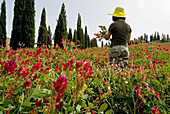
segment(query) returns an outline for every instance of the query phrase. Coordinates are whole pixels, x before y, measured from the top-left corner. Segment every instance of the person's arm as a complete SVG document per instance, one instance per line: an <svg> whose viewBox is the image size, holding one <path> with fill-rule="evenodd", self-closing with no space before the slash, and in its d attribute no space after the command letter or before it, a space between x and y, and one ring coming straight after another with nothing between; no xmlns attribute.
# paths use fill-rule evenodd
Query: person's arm
<svg viewBox="0 0 170 114"><path fill-rule="evenodd" d="M131 33L130 34L129 32L128 37L127 43L130 43Z"/></svg>
<svg viewBox="0 0 170 114"><path fill-rule="evenodd" d="M107 40L110 38L111 32L108 31L108 32L105 38Z"/></svg>

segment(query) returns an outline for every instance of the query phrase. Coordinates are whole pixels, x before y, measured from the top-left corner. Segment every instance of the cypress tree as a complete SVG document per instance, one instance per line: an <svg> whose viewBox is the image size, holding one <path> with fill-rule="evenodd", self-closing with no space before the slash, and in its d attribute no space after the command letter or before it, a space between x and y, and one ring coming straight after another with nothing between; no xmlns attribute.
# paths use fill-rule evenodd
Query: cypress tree
<svg viewBox="0 0 170 114"><path fill-rule="evenodd" d="M83 37L82 33L81 22L81 18L80 14L78 14L77 27L77 42L78 44L82 43L82 35Z"/></svg>
<svg viewBox="0 0 170 114"><path fill-rule="evenodd" d="M73 29L69 28L68 40L71 41L72 41L72 30Z"/></svg>
<svg viewBox="0 0 170 114"><path fill-rule="evenodd" d="M167 40L169 40L170 38L169 39L169 34L167 34Z"/></svg>
<svg viewBox="0 0 170 114"><path fill-rule="evenodd" d="M60 12L63 16L65 24L66 32L67 30L67 25L66 16L66 12L64 3L63 3L61 8L61 12Z"/></svg>
<svg viewBox="0 0 170 114"><path fill-rule="evenodd" d="M102 40L101 47L103 47L103 42Z"/></svg>
<svg viewBox="0 0 170 114"><path fill-rule="evenodd" d="M82 47L83 49L86 48L85 45L85 35L86 34L82 33L83 37L82 35ZM83 33L83 28L82 31Z"/></svg>
<svg viewBox="0 0 170 114"><path fill-rule="evenodd" d="M64 19L62 13L61 15L60 13L59 18L57 22L57 25L55 30L54 39L54 43L55 47L57 43L61 48L63 47L62 43L62 39L64 34L63 35L64 28L63 30L64 24Z"/></svg>
<svg viewBox="0 0 170 114"><path fill-rule="evenodd" d="M160 40L160 36L158 31L157 33L157 38L158 42Z"/></svg>
<svg viewBox="0 0 170 114"><path fill-rule="evenodd" d="M60 29L62 29L62 33L63 39L67 39L68 38L67 27L66 14L64 2L62 5L60 14L63 16L63 27Z"/></svg>
<svg viewBox="0 0 170 114"><path fill-rule="evenodd" d="M153 38L153 41L156 41L157 39L156 34L156 30Z"/></svg>
<svg viewBox="0 0 170 114"><path fill-rule="evenodd" d="M5 0L3 0L3 2L1 6L1 10L0 21L0 28L1 30L0 33L1 31L0 36L0 45L4 46L5 48L6 44L6 4Z"/></svg>
<svg viewBox="0 0 170 114"><path fill-rule="evenodd" d="M23 14L22 29L22 40L21 40L24 44L25 42L25 47L34 47L35 39L35 18L34 20L35 16L35 10L34 6L35 4L35 0L25 0L25 6Z"/></svg>
<svg viewBox="0 0 170 114"><path fill-rule="evenodd" d="M76 46L77 45L76 41L77 43L77 33L76 28L74 31L73 42L75 42Z"/></svg>
<svg viewBox="0 0 170 114"><path fill-rule="evenodd" d="M45 8L43 8L41 16L41 20L39 30L39 32L37 44L38 47L42 46L43 44L47 45L47 36L48 36L46 24L46 13Z"/></svg>
<svg viewBox="0 0 170 114"><path fill-rule="evenodd" d="M84 49L85 47L85 36L83 32L83 29L81 28L82 39L81 44L81 48Z"/></svg>
<svg viewBox="0 0 170 114"><path fill-rule="evenodd" d="M14 13L13 24L11 37L10 44L11 47L16 50L18 47L19 49L19 41L22 42L22 26L23 16L23 12L25 0L15 0Z"/></svg>
<svg viewBox="0 0 170 114"><path fill-rule="evenodd" d="M49 25L48 27L47 36L47 46L49 47L52 43L52 38L51 40L52 34L51 30Z"/></svg>
<svg viewBox="0 0 170 114"><path fill-rule="evenodd" d="M1 20L0 23L0 45L2 45L2 38L1 40L2 35L2 31L1 24Z"/></svg>
<svg viewBox="0 0 170 114"><path fill-rule="evenodd" d="M87 35L88 41L88 47L91 47L91 42L89 36L90 35Z"/></svg>
<svg viewBox="0 0 170 114"><path fill-rule="evenodd" d="M95 47L93 45L93 38L90 42L91 47Z"/></svg>
<svg viewBox="0 0 170 114"><path fill-rule="evenodd" d="M154 41L153 40L153 35L150 35L150 42Z"/></svg>
<svg viewBox="0 0 170 114"><path fill-rule="evenodd" d="M87 48L88 42L89 41L88 38L87 30L87 26L85 26L85 48Z"/></svg>
<svg viewBox="0 0 170 114"><path fill-rule="evenodd" d="M144 39L147 44L148 42L148 36L145 32L144 34Z"/></svg>
<svg viewBox="0 0 170 114"><path fill-rule="evenodd" d="M95 40L95 47L98 47L97 42L97 40Z"/></svg>
<svg viewBox="0 0 170 114"><path fill-rule="evenodd" d="M59 15L59 20L58 18L57 23L54 35L54 43L55 47L57 43L61 48L63 47L62 43L62 39L67 39L68 37L67 29L66 24L66 15L65 6L63 2L61 9L61 11Z"/></svg>

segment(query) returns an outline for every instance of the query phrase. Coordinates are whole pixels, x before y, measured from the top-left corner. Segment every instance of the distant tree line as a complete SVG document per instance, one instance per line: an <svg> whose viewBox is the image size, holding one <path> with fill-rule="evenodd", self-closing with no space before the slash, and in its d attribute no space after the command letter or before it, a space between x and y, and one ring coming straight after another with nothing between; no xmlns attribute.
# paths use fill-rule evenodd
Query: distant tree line
<svg viewBox="0 0 170 114"><path fill-rule="evenodd" d="M81 25L81 16L82 15L78 14L77 25L77 29L74 29L73 34L71 27L67 33L67 25L66 12L64 3L62 4L61 11L58 18L57 23L55 30L54 36L52 38L52 33L49 25L47 29L46 20L46 11L44 7L41 14L41 18L40 25L38 31L38 35L37 42L36 44L35 41L35 0L15 0L14 13L13 23L11 35L10 46L15 50L19 48L33 47L37 44L38 47L40 47L44 44L48 47L52 44L52 40L54 40L54 46L58 45L62 48L63 47L62 40L63 39L68 41L72 41L81 48L93 47L97 47L97 41L93 39L91 41L87 31L87 26L85 26L85 30L84 31ZM5 0L3 0L3 2L1 6L0 23L0 45L4 46L5 48L6 42L6 5Z"/></svg>
<svg viewBox="0 0 170 114"><path fill-rule="evenodd" d="M150 35L149 37L146 33L143 33L145 34L139 37L138 38L138 39L131 40L129 44L129 45L134 44L138 44L140 41L140 43L145 42L145 43L152 42L163 42L161 43L166 42L170 42L170 38L168 33L167 35L162 33L162 35L158 34L160 33L155 31L155 33Z"/></svg>

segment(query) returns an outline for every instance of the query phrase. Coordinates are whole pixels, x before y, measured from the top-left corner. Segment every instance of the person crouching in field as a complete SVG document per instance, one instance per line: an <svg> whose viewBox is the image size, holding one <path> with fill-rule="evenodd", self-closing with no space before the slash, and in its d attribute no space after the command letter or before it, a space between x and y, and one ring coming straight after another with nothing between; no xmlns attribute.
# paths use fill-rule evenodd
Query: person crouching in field
<svg viewBox="0 0 170 114"><path fill-rule="evenodd" d="M124 9L121 7L116 7L116 8L113 14L108 14L111 15L112 15L112 20L114 21L109 27L108 32L105 38L107 40L109 39L112 34L112 36L111 43L109 53L109 65L112 65L113 63L113 58L115 59L114 63L119 66L123 67L124 69L128 64L129 53L128 46L129 41L130 43L131 32L131 28L125 21L126 17L125 16Z"/></svg>

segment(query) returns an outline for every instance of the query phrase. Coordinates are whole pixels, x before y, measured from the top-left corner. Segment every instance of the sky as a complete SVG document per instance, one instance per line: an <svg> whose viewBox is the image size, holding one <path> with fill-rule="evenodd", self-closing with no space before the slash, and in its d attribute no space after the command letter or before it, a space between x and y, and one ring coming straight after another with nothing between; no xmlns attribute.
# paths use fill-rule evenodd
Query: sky
<svg viewBox="0 0 170 114"><path fill-rule="evenodd" d="M78 13L80 13L82 21L82 27L85 31L85 26L87 26L88 33L90 36L90 38L95 38L94 33L97 33L101 29L97 26L102 25L106 26L107 29L112 22L112 17L107 13L113 13L116 7L123 7L125 11L126 15L126 22L131 26L132 30L132 34L131 39L137 38L145 33L149 35L154 34L155 31L159 32L160 36L162 33L166 34L170 34L170 0L35 0L35 11L36 9L35 16L35 36L37 41L38 33L38 29L40 24L41 14L44 7L45 7L46 11L46 19L47 26L50 26L52 31L52 35L54 35L54 33L57 22L57 21L61 8L63 2L65 5L66 14L67 18L67 26L68 28L72 28L72 33L77 27L77 21ZM12 25L14 10L13 12L14 6L14 1L16 0L6 0L7 14L7 37L11 38ZM1 4L3 0L0 0L0 4Z"/></svg>

